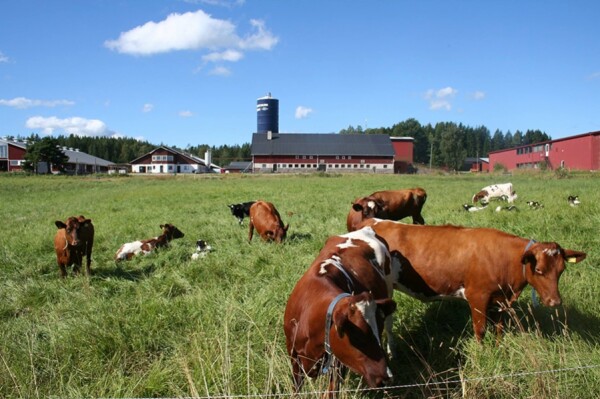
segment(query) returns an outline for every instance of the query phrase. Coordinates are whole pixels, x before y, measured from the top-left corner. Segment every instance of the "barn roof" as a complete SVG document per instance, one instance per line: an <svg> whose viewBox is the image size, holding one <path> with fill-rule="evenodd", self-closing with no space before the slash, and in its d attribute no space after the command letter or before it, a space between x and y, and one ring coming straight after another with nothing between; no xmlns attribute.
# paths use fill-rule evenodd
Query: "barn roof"
<svg viewBox="0 0 600 399"><path fill-rule="evenodd" d="M251 151L253 155L341 155L364 156L394 156L394 150L389 136L385 134L317 134L295 133L272 133L272 139L268 140L268 133L253 133Z"/></svg>

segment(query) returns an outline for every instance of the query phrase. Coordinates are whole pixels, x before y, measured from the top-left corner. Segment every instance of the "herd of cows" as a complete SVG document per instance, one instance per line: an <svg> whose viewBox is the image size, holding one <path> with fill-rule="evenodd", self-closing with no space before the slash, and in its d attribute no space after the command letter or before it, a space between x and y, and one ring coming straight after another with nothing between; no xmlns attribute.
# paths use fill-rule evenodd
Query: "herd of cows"
<svg viewBox="0 0 600 399"><path fill-rule="evenodd" d="M587 253L563 248L556 242L538 242L490 228L470 228L451 225L427 226L421 212L428 196L421 187L403 190L379 191L353 201L347 217L347 234L330 237L290 294L284 313L284 328L287 352L291 358L295 391L299 391L306 376L313 378L329 371L329 391L333 397L340 377L349 369L363 377L369 387L379 387L390 381L392 376L387 364L387 356L393 356L392 316L396 308L392 293L396 289L423 301L451 298L466 300L470 308L475 338L479 341L483 340L488 320L495 326L497 337L502 334L504 311L514 303L527 285L531 285L545 305L551 307L561 304L558 282L566 263L576 263L585 259ZM77 273L86 258L86 271L89 276L94 229L90 219L80 216L56 222L55 248L61 277L65 277L69 266ZM263 240L278 242L285 240L289 225L284 226L279 213L273 204L264 200L227 205L240 224L248 217L250 242L255 229ZM171 224L165 224L159 237L122 244L115 256L116 261L127 260L138 254L147 254L157 248L166 247L172 239L183 237L183 233ZM503 198L512 204L517 196L510 183L486 186L471 199L483 208L494 198ZM211 249L206 242L199 239L194 259ZM398 222L408 216L412 217L413 225ZM569 198L569 205L577 206L579 198ZM534 201L529 206L537 208L544 206ZM386 335L385 348L382 342L383 331Z"/></svg>

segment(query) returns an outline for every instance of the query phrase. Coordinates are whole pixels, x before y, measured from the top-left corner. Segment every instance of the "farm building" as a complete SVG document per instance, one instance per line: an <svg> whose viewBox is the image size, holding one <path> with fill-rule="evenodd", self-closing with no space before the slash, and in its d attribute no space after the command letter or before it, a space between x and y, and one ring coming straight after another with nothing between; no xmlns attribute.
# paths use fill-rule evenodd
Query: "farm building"
<svg viewBox="0 0 600 399"><path fill-rule="evenodd" d="M228 166L224 167L225 173L246 173L252 170L252 162L246 161L232 161Z"/></svg>
<svg viewBox="0 0 600 399"><path fill-rule="evenodd" d="M210 150L206 153L205 159L164 146L160 146L146 154L131 161L131 173L138 173L161 174L186 173L221 173L221 168L211 162Z"/></svg>
<svg viewBox="0 0 600 399"><path fill-rule="evenodd" d="M18 142L10 140L4 140L0 139L0 172L4 172L21 171L27 144L23 142Z"/></svg>
<svg viewBox="0 0 600 399"><path fill-rule="evenodd" d="M301 172L320 171L393 173L395 152L389 136L384 134L300 134L267 132L267 133L253 133L251 148L253 167L253 172Z"/></svg>
<svg viewBox="0 0 600 399"><path fill-rule="evenodd" d="M508 170L547 167L552 170L560 168L565 168L573 170L600 170L600 131L596 131L569 137L521 146L509 149L494 151L489 153L490 168L494 168L495 164L501 164Z"/></svg>
<svg viewBox="0 0 600 399"><path fill-rule="evenodd" d="M395 137L393 136L389 138L391 140L395 155L394 156L394 173L406 173L410 172L413 167L414 141L414 137Z"/></svg>
<svg viewBox="0 0 600 399"><path fill-rule="evenodd" d="M464 162L461 171L480 172L489 172L489 158L475 157L467 157Z"/></svg>
<svg viewBox="0 0 600 399"><path fill-rule="evenodd" d="M65 168L65 173L72 174L106 173L112 164L112 162L90 155L74 148L62 147L61 150L68 158ZM27 142L0 140L0 171L21 171L27 147ZM39 173L48 173L46 162L40 162L36 171ZM52 173L58 173L58 169L52 168Z"/></svg>

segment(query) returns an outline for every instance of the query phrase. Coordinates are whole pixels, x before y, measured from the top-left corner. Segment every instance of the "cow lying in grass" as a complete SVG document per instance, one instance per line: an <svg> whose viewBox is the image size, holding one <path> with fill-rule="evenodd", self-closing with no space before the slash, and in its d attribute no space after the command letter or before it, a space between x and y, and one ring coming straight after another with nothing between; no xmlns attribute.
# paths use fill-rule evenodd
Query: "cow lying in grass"
<svg viewBox="0 0 600 399"><path fill-rule="evenodd" d="M483 188L477 193L473 196L472 201L474 203L481 202L479 203L485 204L489 203L491 199L506 199L509 203L513 203L517 196L516 192L514 191L512 183L505 183L503 184L494 184Z"/></svg>
<svg viewBox="0 0 600 399"><path fill-rule="evenodd" d="M134 256L140 253L146 255L150 253L157 248L167 247L171 240L184 237L184 233L179 230L178 228L171 224L159 225L162 230L162 234L157 237L149 239L136 241L124 244L121 246L115 255L115 261L129 260Z"/></svg>

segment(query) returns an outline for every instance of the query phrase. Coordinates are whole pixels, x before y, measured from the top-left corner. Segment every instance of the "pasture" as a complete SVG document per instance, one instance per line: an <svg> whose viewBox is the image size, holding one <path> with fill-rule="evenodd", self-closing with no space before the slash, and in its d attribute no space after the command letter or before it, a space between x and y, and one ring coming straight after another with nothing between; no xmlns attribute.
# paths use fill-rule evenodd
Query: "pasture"
<svg viewBox="0 0 600 399"><path fill-rule="evenodd" d="M592 398L600 391L600 253L600 174L575 174L562 178L549 174L493 175L387 175L244 175L136 177L48 177L0 176L0 217L3 222L0 238L0 397L132 398L137 397L288 397L292 391L290 363L286 353L282 326L283 312L289 293L329 236L345 233L346 217L352 199L378 190L423 187L429 195L422 212L427 224L451 224L495 228L539 241L556 241L563 247L587 252L587 260L567 267L559 283L564 305L555 309L532 306L531 289L527 287L498 346L490 328L482 345L475 343L467 303L457 302L422 303L396 291L394 298L398 305L393 326L399 354L391 364L395 384L384 393L368 390L352 372L342 386L341 398L381 397L506 398ZM53 247L54 221L82 214L92 219L96 230L91 277L70 277L60 281ZM285 224L289 223L288 239L281 245L263 243L257 235L248 243L248 219L240 226L226 204L262 199L275 203ZM173 223L186 237L172 241L171 248L116 264L112 258L122 243L158 236L162 223ZM518 195L518 211L495 213L496 202L483 211L471 213L462 208L482 186L511 181ZM318 397L328 381L325 377L305 383L302 397ZM197 239L206 240L214 250L205 257L191 261ZM578 207L568 207L566 197L577 194L583 203ZM528 210L527 200L542 201L544 209Z"/></svg>

